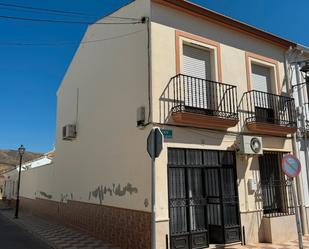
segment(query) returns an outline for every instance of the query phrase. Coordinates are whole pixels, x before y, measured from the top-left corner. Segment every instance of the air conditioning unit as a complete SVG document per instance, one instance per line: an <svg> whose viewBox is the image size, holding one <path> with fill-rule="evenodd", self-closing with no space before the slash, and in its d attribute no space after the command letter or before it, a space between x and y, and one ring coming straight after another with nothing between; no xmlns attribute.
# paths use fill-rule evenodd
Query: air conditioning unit
<svg viewBox="0 0 309 249"><path fill-rule="evenodd" d="M261 137L251 136L243 136L241 137L240 148L239 153L244 154L263 154L263 148L262 139Z"/></svg>
<svg viewBox="0 0 309 249"><path fill-rule="evenodd" d="M70 124L66 125L65 125L62 130L62 139L65 140L72 140L76 138L77 134L76 129L76 125Z"/></svg>

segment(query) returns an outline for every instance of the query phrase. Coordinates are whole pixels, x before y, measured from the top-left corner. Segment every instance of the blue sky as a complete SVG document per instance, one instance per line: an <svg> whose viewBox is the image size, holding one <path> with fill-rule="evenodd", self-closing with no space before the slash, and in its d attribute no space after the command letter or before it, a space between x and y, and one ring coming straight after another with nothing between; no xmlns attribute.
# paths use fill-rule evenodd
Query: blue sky
<svg viewBox="0 0 309 249"><path fill-rule="evenodd" d="M0 95L1 116L0 129L0 149L16 149L22 142L29 151L45 152L53 148L55 141L56 111L56 92L68 66L86 29L86 25L36 23L24 21L0 19L0 82L1 86ZM309 46L309 26L305 26L307 15L306 8L300 6L307 6L307 0L299 0L297 4L298 8L294 7L290 1L268 0L251 1L245 0L194 0L194 2L226 15L302 44ZM34 7L55 9L88 13L95 16L83 18L63 16L52 14L43 14L4 7L0 5L0 15L51 19L93 21L98 16L102 16L128 2L128 0L16 0L0 0L0 4L5 3L30 6ZM63 42L72 41L77 43L60 46L38 46L10 45L6 43L51 43Z"/></svg>

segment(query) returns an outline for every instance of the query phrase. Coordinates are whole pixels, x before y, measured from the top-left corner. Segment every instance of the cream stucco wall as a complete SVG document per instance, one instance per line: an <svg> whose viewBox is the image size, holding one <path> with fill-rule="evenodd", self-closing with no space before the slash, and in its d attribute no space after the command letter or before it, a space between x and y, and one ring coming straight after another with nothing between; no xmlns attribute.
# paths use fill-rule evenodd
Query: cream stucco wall
<svg viewBox="0 0 309 249"><path fill-rule="evenodd" d="M139 130L136 126L136 116L137 108L141 106L148 107L148 75L147 24L111 25L91 25L88 29L78 50L69 68L58 92L57 129L56 155L54 160L55 168L55 185L53 199L58 201L71 199L81 201L145 211L151 211L150 181L151 163L146 150L146 139L149 129ZM144 16L149 16L149 5L147 1L138 0L113 13L114 16L140 18ZM73 141L62 141L62 127L70 123L77 123L77 139ZM99 22L107 21L104 19Z"/></svg>
<svg viewBox="0 0 309 249"><path fill-rule="evenodd" d="M35 167L27 170L22 170L21 174L20 191L20 196L31 199L39 198L46 199L53 199L54 189L55 184L54 179L54 170L55 168L52 162L48 164L39 167ZM13 170L3 174L4 179L6 186L4 189L4 196L10 199L15 199L17 190L18 175L19 171L17 170Z"/></svg>
<svg viewBox="0 0 309 249"><path fill-rule="evenodd" d="M171 77L176 76L176 30L182 31L220 43L221 53L222 81L237 86L238 100L240 100L244 92L248 91L246 67L246 52L257 54L277 61L281 86L284 78L284 54L285 50L272 44L195 17L152 3L152 80L153 116L154 122L160 123L162 127L173 130L173 139L166 139L164 149L156 164L157 174L157 186L156 193L161 193L157 198L157 222L158 242L160 246L165 245L165 235L169 233L168 189L167 166L167 149L171 147L224 150L235 150L239 144L237 132L242 131L243 127L241 123L227 132L213 131L191 128L182 128L161 124L166 122L170 109L167 103L160 102L160 98ZM237 153L237 181L239 196L241 217L245 226L248 242L258 242L263 231L261 226L262 218L262 206L260 189L256 192L248 193L248 179L256 179L259 184L259 173L258 156L242 156ZM271 151L279 151L292 152L291 139L267 136L263 136L263 149ZM274 85L275 90L278 85Z"/></svg>

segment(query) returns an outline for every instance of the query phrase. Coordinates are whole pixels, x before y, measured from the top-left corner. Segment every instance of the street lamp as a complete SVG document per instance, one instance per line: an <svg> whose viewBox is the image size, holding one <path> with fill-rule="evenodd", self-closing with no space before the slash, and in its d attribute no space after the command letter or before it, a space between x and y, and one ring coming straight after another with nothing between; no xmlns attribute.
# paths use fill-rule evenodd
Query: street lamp
<svg viewBox="0 0 309 249"><path fill-rule="evenodd" d="M20 161L19 159L19 172L18 181L17 192L16 201L15 216L16 220L18 218L19 206L19 200L20 202L19 197L20 187L21 173L22 159L25 152L25 148L22 144L18 149L19 157Z"/></svg>
<svg viewBox="0 0 309 249"><path fill-rule="evenodd" d="M307 83L309 79L309 61L307 61L305 65L301 67L300 71L304 74L304 77L306 81Z"/></svg>

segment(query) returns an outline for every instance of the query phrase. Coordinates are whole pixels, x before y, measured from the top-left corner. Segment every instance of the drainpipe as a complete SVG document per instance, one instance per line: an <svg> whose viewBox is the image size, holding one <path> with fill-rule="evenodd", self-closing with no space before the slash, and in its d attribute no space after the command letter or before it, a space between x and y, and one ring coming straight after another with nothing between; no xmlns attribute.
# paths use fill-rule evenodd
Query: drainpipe
<svg viewBox="0 0 309 249"><path fill-rule="evenodd" d="M296 177L297 196L298 202L298 206L300 206L300 212L303 235L308 233L306 218L306 214L305 209L303 202L303 189L301 177L301 173L300 175ZM289 68L289 64L288 57L289 53L292 51L290 47L290 49L284 53L284 68L286 79L287 87L287 91L290 96L293 97L293 90L290 76L288 68ZM292 141L293 153L297 158L300 158L297 144L297 140L296 133L293 133L292 137Z"/></svg>

